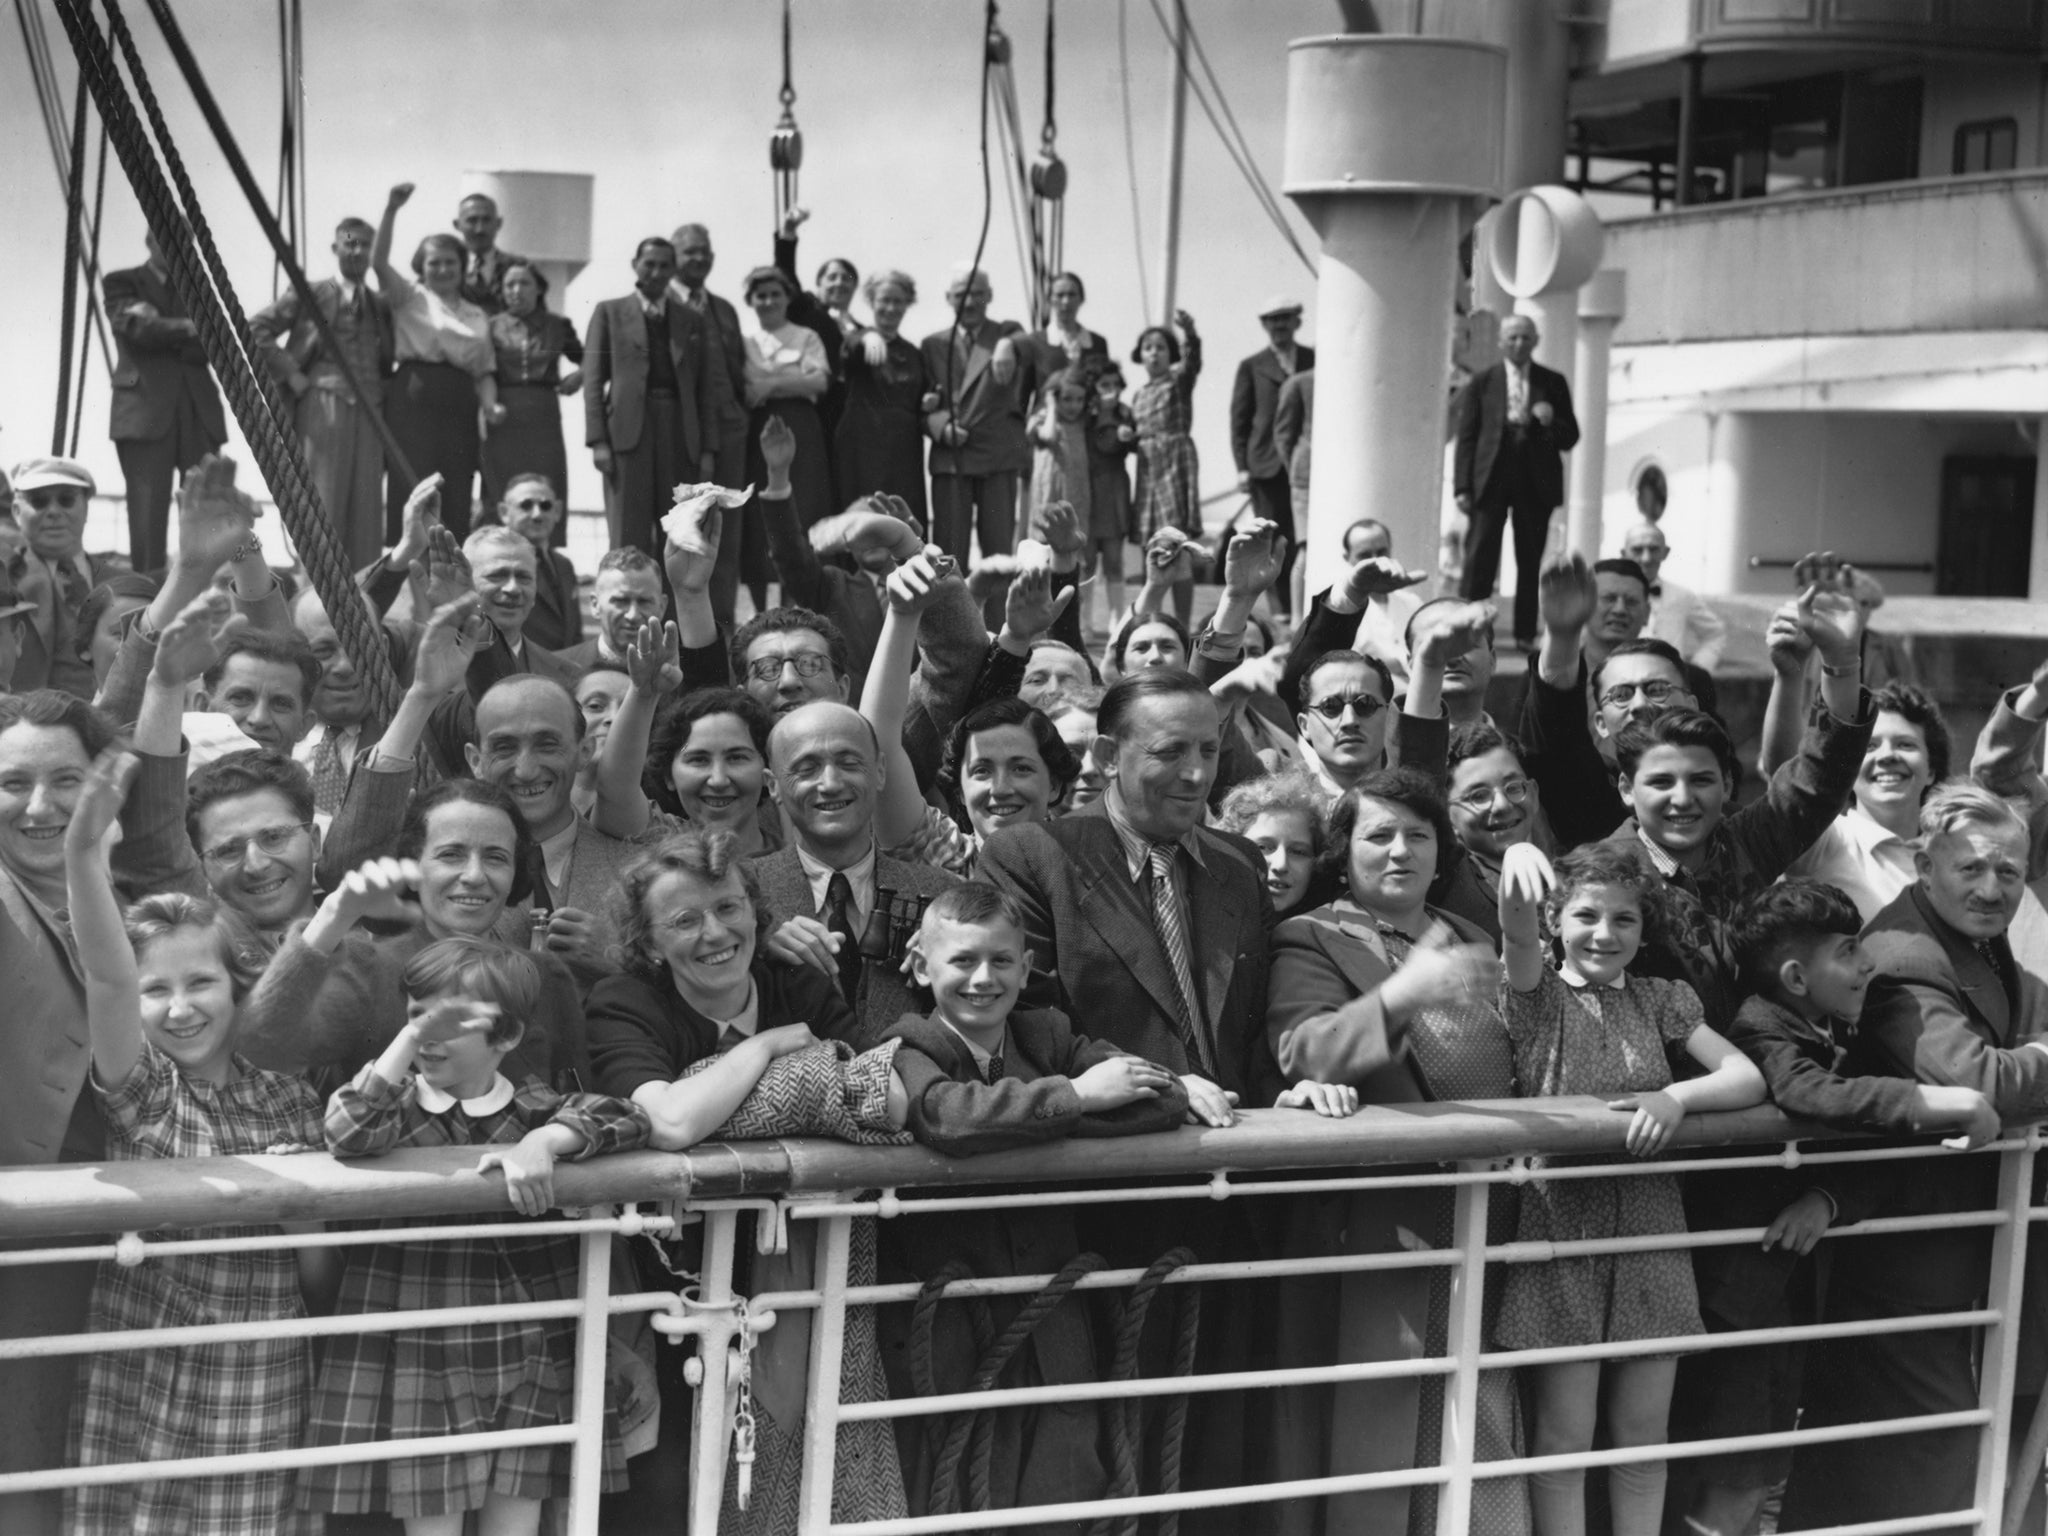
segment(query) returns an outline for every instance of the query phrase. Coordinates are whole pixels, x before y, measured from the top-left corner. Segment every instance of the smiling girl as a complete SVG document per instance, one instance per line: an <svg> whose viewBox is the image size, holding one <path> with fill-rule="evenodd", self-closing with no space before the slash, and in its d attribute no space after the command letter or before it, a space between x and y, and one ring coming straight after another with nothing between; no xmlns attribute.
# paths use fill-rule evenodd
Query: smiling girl
<svg viewBox="0 0 2048 1536"><path fill-rule="evenodd" d="M1597 1095L1631 1116L1624 1144L1638 1158L1661 1151L1687 1112L1746 1108L1764 1099L1764 1081L1753 1063L1705 1022L1699 997L1682 982L1629 976L1628 967L1662 914L1662 883L1631 849L1603 844L1580 848L1552 865L1532 844L1506 850L1498 898L1507 984L1504 1011L1522 1097ZM1683 1250L1572 1257L1511 1267L1504 1285L1497 1337L1510 1350L1672 1338L1703 1332L1692 1264ZM1676 1364L1665 1356L1534 1366L1532 1455L1575 1453L1590 1449L1603 1404L1611 1443L1618 1447L1664 1443ZM1518 1239L1557 1242L1685 1232L1686 1222L1675 1175L1642 1175L1605 1179L1533 1180L1522 1195ZM1608 1470L1615 1536L1655 1536L1661 1522L1666 1470L1660 1461L1617 1465ZM1581 1536L1586 1528L1583 1470L1536 1472L1530 1484L1537 1536ZM1674 1084L1665 1052L1681 1045L1704 1075ZM1558 970L1546 964L1540 912L1562 957Z"/></svg>
<svg viewBox="0 0 2048 1536"><path fill-rule="evenodd" d="M499 1069L534 1018L543 991L536 957L483 939L451 936L420 949L403 968L407 1020L376 1059L333 1095L326 1109L325 1143L336 1156L368 1156L402 1147L487 1146L476 1171L502 1171L509 1204L521 1217L538 1218L552 1207L554 1162L636 1149L649 1141L649 1118L637 1105L589 1094L560 1094L532 1080L517 1085ZM318 1446L446 1436L560 1424L571 1412L575 1322L553 1319L339 1336L325 1348L308 1439ZM480 1528L499 1536L538 1532L543 1500L568 1496L570 1449L563 1444L318 1468L302 1478L302 1502L307 1509L356 1514L384 1511L405 1519L410 1536L457 1536L466 1511L481 1510ZM487 1220L473 1241L437 1244L395 1243L350 1249L335 1311L347 1315L573 1299L578 1293L576 1236L494 1236ZM611 1413L607 1413L605 1489L624 1487L623 1455Z"/></svg>
<svg viewBox="0 0 2048 1536"><path fill-rule="evenodd" d="M107 868L107 839L137 768L137 758L110 747L93 762L64 833L63 850L73 931L84 972L94 1089L105 1120L110 1161L244 1155L319 1140L319 1101L304 1081L254 1068L234 1050L239 1006L262 962L262 949L233 912L185 895L158 895L136 904L122 920ZM294 1449L301 1441L311 1357L303 1339L272 1337L261 1341L89 1355L80 1377L82 1401L73 1428L72 1459L80 1466ZM283 1249L150 1257L135 1265L102 1264L93 1287L90 1326L94 1331L261 1322L305 1316L303 1287L318 1288L327 1270L326 1254ZM291 1529L295 1479L286 1471L76 1489L66 1493L66 1529L96 1535L147 1529L266 1533ZM166 1233L177 1238L277 1235L281 1229L239 1227Z"/></svg>

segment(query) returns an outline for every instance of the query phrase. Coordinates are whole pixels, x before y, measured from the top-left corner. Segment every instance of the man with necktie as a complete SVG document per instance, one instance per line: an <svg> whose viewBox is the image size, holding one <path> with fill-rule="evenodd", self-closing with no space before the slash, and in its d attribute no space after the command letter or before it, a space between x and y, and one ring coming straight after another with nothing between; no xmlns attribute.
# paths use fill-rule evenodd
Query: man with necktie
<svg viewBox="0 0 2048 1536"><path fill-rule="evenodd" d="M110 424L126 487L130 561L136 572L153 573L165 566L173 479L226 443L224 411L197 328L170 282L167 264L153 234L146 237L147 264L106 274L103 282L106 309L117 345Z"/></svg>
<svg viewBox="0 0 2048 1536"><path fill-rule="evenodd" d="M678 263L670 292L701 316L713 345L706 376L705 412L714 467L710 478L722 486L737 487L745 483L748 415L745 403L745 348L737 311L728 300L711 292L705 284L716 260L710 236L703 224L681 224L672 234ZM742 577L757 585L757 609L770 573L764 533L751 519L743 519L721 543L710 595L714 614L721 625L731 628L738 585Z"/></svg>
<svg viewBox="0 0 2048 1536"><path fill-rule="evenodd" d="M665 544L658 525L671 504L674 485L713 478L716 422L709 378L718 350L703 315L674 296L670 288L677 266L675 246L665 238L651 237L640 242L633 257L634 293L597 304L589 324L585 362L586 440L605 483L612 546L633 545L660 559Z"/></svg>
<svg viewBox="0 0 2048 1536"><path fill-rule="evenodd" d="M1562 375L1532 361L1540 335L1533 319L1516 313L1501 323L1502 360L1475 375L1455 403L1454 492L1458 508L1470 519L1461 593L1468 601L1485 601L1493 595L1505 528L1512 517L1518 575L1514 611L1514 632L1517 642L1532 649L1537 638L1537 579L1552 514L1564 502L1563 456L1580 438L1568 383Z"/></svg>
<svg viewBox="0 0 2048 1536"><path fill-rule="evenodd" d="M921 345L936 399L925 424L933 445L930 451L932 539L965 570L969 564L969 539L978 533L981 555L1008 554L1015 543L1019 491L1031 469L1031 449L1025 433L1025 415L1038 381L1020 343L1025 334L1021 324L989 318L992 289L986 273L963 265L955 270L946 293L957 322L926 337Z"/></svg>
<svg viewBox="0 0 2048 1536"><path fill-rule="evenodd" d="M1627 532L1621 553L1640 567L1648 583L1649 615L1643 633L1672 645L1687 662L1711 674L1721 659L1727 632L1725 621L1693 590L1663 576L1662 567L1669 553L1669 545L1656 522L1645 519Z"/></svg>
<svg viewBox="0 0 2048 1536"><path fill-rule="evenodd" d="M341 354L335 356L294 290L249 319L261 360L296 399L295 415L311 483L340 538L351 565L359 568L375 560L384 546L384 452L372 419L383 403L383 381L393 368L395 343L391 312L385 300L365 283L375 230L366 220L348 217L337 226L332 247L339 275L312 284L312 297Z"/></svg>
<svg viewBox="0 0 2048 1536"><path fill-rule="evenodd" d="M539 290L539 301L544 307L548 285L544 274L527 259L499 248L495 242L503 221L494 199L484 193L472 193L461 200L453 225L463 241L466 253L461 295L490 314L502 313L508 308L503 294L504 273L515 265L526 265L534 274Z"/></svg>

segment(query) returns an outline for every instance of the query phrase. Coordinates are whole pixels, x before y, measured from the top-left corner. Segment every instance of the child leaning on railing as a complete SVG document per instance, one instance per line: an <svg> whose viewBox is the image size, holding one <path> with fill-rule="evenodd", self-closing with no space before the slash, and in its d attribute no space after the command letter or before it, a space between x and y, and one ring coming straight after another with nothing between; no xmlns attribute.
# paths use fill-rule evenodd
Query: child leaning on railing
<svg viewBox="0 0 2048 1536"><path fill-rule="evenodd" d="M111 748L92 765L73 807L63 847L73 931L85 980L94 1090L105 1120L110 1161L244 1155L318 1140L320 1106L301 1080L251 1067L234 1049L239 1006L263 966L263 947L230 910L181 894L151 896L120 915L108 870L109 837L137 767L136 757ZM91 1354L85 1357L70 1459L82 1466L291 1450L301 1443L310 1370L303 1339L268 1339ZM302 1287L319 1292L330 1262L324 1252L277 1250L148 1257L137 1265L102 1264L94 1286L89 1325L94 1332L262 1322L305 1316ZM65 1530L93 1536L125 1536L137 1530L204 1531L264 1536L295 1529L293 1475L286 1470L75 1489L66 1492ZM261 1235L264 1229L219 1227L177 1233L182 1239Z"/></svg>
<svg viewBox="0 0 2048 1536"><path fill-rule="evenodd" d="M332 1096L326 1110L326 1144L338 1156L371 1155L401 1147L486 1146L478 1171L502 1170L510 1203L521 1216L539 1218L553 1205L554 1162L641 1148L651 1133L646 1111L626 1101L587 1094L560 1094L533 1080L516 1086L498 1070L535 1015L542 977L530 954L484 940L453 936L422 949L404 968L408 1020L381 1055ZM559 1425L571 1416L575 1355L573 1318L342 1335L323 1351L308 1440L315 1445L340 1445ZM310 1469L301 1477L301 1502L306 1509L355 1514L385 1512L405 1518L415 1535L480 1509L485 1529L502 1536L538 1532L543 1500L569 1496L570 1447L554 1444ZM336 1311L342 1315L568 1300L578 1296L576 1236L499 1237L485 1220L472 1240L428 1244L398 1242L349 1250ZM606 1405L604 1490L624 1487L624 1459L612 1403Z"/></svg>

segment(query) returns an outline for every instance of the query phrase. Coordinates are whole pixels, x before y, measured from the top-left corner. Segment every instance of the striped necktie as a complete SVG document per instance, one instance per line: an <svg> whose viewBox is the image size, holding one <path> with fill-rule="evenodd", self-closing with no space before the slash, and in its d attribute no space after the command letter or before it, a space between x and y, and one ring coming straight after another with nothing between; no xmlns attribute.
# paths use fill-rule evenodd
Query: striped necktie
<svg viewBox="0 0 2048 1536"><path fill-rule="evenodd" d="M1206 1074L1212 1070L1202 1033L1200 1012L1181 905L1173 881L1174 847L1152 843L1149 856L1155 927L1164 945L1175 977L1180 1002L1179 1019L1180 1030L1191 1064Z"/></svg>

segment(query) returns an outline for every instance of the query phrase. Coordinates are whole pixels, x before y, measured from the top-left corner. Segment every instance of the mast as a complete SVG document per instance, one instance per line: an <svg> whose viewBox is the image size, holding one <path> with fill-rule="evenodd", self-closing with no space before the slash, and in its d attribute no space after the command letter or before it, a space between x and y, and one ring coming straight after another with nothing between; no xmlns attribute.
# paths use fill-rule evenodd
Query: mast
<svg viewBox="0 0 2048 1536"><path fill-rule="evenodd" d="M1160 302L1159 323L1170 323L1175 310L1178 265L1187 86L1187 31L1184 0L1167 0L1169 16L1169 46L1173 72L1168 105L1166 171L1159 272Z"/></svg>

